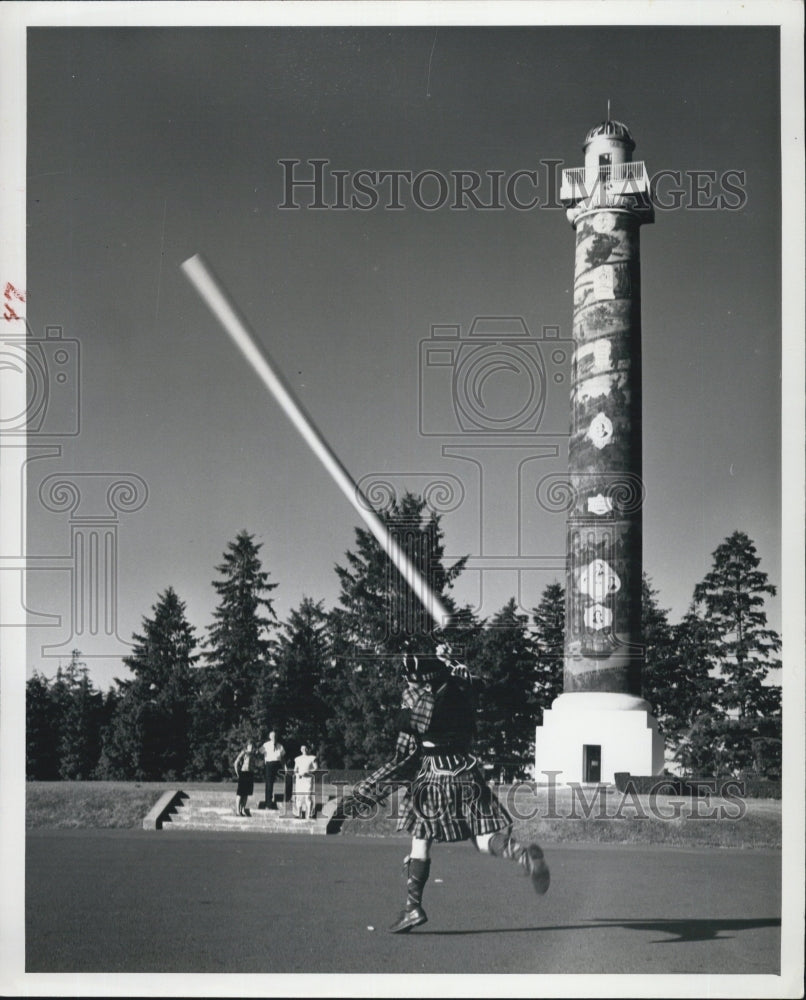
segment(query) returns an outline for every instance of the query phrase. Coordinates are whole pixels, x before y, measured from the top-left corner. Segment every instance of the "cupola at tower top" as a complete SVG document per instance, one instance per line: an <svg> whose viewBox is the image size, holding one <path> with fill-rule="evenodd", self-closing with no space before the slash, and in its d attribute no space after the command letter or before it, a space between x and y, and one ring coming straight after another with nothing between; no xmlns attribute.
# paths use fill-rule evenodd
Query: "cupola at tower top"
<svg viewBox="0 0 806 1000"><path fill-rule="evenodd" d="M586 168L627 163L631 161L632 153L635 148L635 143L628 128L624 123L609 118L588 131L583 148L585 155L585 164Z"/></svg>
<svg viewBox="0 0 806 1000"><path fill-rule="evenodd" d="M628 146L630 150L635 149L635 143L627 126L623 123L612 119L608 119L595 126L588 131L583 148L584 150L595 139L599 137L607 137L618 140Z"/></svg>

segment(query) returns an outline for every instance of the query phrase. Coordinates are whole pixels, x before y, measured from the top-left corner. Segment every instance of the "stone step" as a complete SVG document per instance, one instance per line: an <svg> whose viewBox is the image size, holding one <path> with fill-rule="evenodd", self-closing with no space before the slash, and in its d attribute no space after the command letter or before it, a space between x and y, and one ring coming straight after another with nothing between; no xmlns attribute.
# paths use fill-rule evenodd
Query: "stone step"
<svg viewBox="0 0 806 1000"><path fill-rule="evenodd" d="M236 799L234 786L231 792L200 792L184 793L193 795L191 800L183 800L186 802L190 801L193 807L205 806L212 807L225 804L230 808L234 807ZM254 794L248 798L247 805L252 811L257 811L265 799L262 788L258 794L257 789ZM282 810L285 806L285 799L282 793L276 793L274 797L275 804ZM320 792L317 798L324 797Z"/></svg>
<svg viewBox="0 0 806 1000"><path fill-rule="evenodd" d="M321 815L321 809L317 809L317 818L297 818L281 803L278 810L252 809L249 816L238 816L235 811L234 794L226 792L199 792L192 791L182 793L181 799L162 820L162 829L175 831L196 830L219 830L264 833L314 834L319 835L327 834L328 817Z"/></svg>
<svg viewBox="0 0 806 1000"><path fill-rule="evenodd" d="M250 810L250 815L246 817L239 817L232 808L201 807L192 810L180 809L170 814L169 818L175 822L186 822L196 820L202 821L220 818L234 819L245 818L264 825L268 823L296 823L300 820L291 813L255 811Z"/></svg>
<svg viewBox="0 0 806 1000"><path fill-rule="evenodd" d="M236 811L234 803L227 802L226 804L220 803L207 804L203 803L195 803L191 805L179 806L176 811L184 815L201 816L213 814L234 815ZM259 809L252 806L247 806L253 818L270 819L278 819L282 818L291 819L295 818L290 803L287 808L281 803L278 809L270 810ZM317 805L317 811L321 809L321 805Z"/></svg>
<svg viewBox="0 0 806 1000"><path fill-rule="evenodd" d="M218 799L198 800L192 800L188 801L180 807L190 810L211 809L220 809L233 810L236 806L236 800L235 796L226 796ZM264 810L258 803L254 803L250 800L245 805L253 812L276 812L285 813L286 811L291 812L292 804L287 804L282 801L276 803L277 808L273 810Z"/></svg>
<svg viewBox="0 0 806 1000"><path fill-rule="evenodd" d="M219 791L193 791L184 793L192 797L193 802L205 803L209 804L225 800L234 800L236 795L236 787L234 783L230 788L225 788ZM249 797L250 806L264 799L264 787L256 788L253 793ZM284 797L282 789L277 789L274 796L275 800L283 800Z"/></svg>
<svg viewBox="0 0 806 1000"><path fill-rule="evenodd" d="M327 820L314 820L303 819L283 821L253 822L254 817L241 817L233 815L202 818L191 818L180 820L172 816L163 821L162 830L179 832L191 830L210 830L233 831L258 834L284 833L289 834L325 835L327 831Z"/></svg>

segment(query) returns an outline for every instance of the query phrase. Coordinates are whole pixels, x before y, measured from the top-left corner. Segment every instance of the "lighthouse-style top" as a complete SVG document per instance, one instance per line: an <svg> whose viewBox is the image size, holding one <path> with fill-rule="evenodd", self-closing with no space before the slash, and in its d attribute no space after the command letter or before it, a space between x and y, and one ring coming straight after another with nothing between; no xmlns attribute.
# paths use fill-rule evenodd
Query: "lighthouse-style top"
<svg viewBox="0 0 806 1000"><path fill-rule="evenodd" d="M593 208L614 207L630 208L641 216L641 222L653 222L654 214L651 198L650 181L643 162L630 160L635 144L628 127L623 123L609 118L588 131L584 145L585 167L564 170L559 198L567 208L569 221L575 223L580 211Z"/></svg>
<svg viewBox="0 0 806 1000"><path fill-rule="evenodd" d="M587 135L583 150L596 138L602 136L610 138L615 138L628 144L631 152L635 145L628 127L624 123L608 118L607 120L590 129Z"/></svg>
<svg viewBox="0 0 806 1000"><path fill-rule="evenodd" d="M620 122L608 120L596 126L588 132L584 146L586 168L601 165L601 158L604 158L606 163L623 163L628 161L635 145L627 126Z"/></svg>

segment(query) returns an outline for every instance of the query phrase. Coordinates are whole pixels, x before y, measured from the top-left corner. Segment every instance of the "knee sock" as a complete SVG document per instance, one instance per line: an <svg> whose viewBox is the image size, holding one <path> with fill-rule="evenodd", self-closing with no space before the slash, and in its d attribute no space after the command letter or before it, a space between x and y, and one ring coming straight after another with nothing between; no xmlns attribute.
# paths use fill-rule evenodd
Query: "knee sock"
<svg viewBox="0 0 806 1000"><path fill-rule="evenodd" d="M414 858L410 858L407 862L407 891L406 910L411 910L421 906L423 890L428 878L430 870L430 859L423 860Z"/></svg>
<svg viewBox="0 0 806 1000"><path fill-rule="evenodd" d="M490 839L488 849L491 854L515 861L530 878L534 891L540 895L545 894L548 890L551 880L548 866L545 861L542 850L538 844L533 842L525 845L514 839L510 830L496 832Z"/></svg>
<svg viewBox="0 0 806 1000"><path fill-rule="evenodd" d="M533 861L542 856L542 852L537 844L527 845L522 844L513 837L511 830L503 830L495 833L490 837L487 850L494 856L512 860L524 867L528 872L530 869L529 862L530 854Z"/></svg>

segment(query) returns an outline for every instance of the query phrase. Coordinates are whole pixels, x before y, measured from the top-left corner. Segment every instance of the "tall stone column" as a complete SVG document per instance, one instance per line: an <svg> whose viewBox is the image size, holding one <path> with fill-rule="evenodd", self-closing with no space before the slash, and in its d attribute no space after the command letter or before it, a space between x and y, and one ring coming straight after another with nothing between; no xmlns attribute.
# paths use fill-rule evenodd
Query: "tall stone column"
<svg viewBox="0 0 806 1000"><path fill-rule="evenodd" d="M629 159L635 145L626 126L611 119L590 130L585 143L585 167L564 171L561 197L576 233L573 328L576 345L572 374L566 567L566 625L563 693L545 715L536 737L536 771L560 771L559 781L611 781L617 771L647 774L663 770L663 741L641 695L642 646L641 641L642 513L640 225L655 220L645 165Z"/></svg>
<svg viewBox="0 0 806 1000"><path fill-rule="evenodd" d="M577 232L574 295L574 336L577 345L572 374L572 430L569 446L569 472L574 505L567 522L566 628L564 691L598 691L640 694L641 676L640 618L642 547L641 484L641 409L639 216L628 208L590 207L572 219Z"/></svg>

